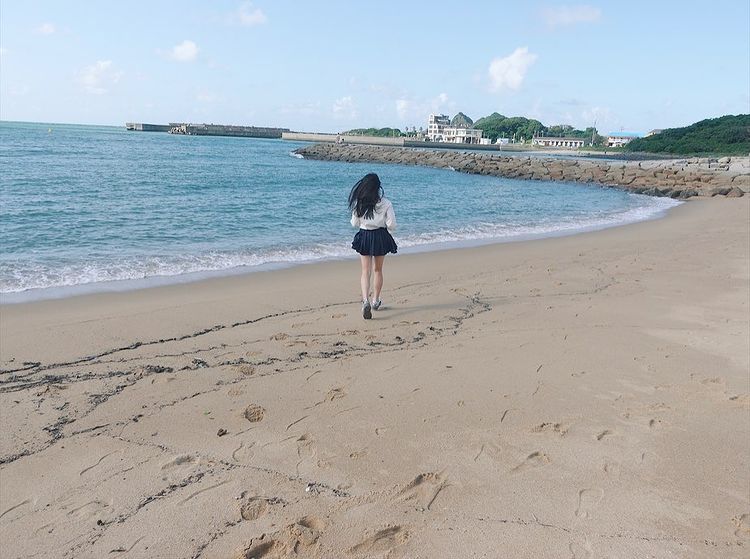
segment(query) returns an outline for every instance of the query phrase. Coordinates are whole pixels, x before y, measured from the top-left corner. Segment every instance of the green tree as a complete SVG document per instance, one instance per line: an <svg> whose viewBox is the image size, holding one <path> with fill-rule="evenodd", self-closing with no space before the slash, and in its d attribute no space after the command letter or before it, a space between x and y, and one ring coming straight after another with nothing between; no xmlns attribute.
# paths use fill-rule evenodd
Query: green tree
<svg viewBox="0 0 750 559"><path fill-rule="evenodd" d="M739 115L727 115L716 118L703 120L686 127L667 129L657 134L644 138L635 139L625 145L625 150L633 152L667 153L679 155L706 154L747 155L750 151L750 113Z"/></svg>

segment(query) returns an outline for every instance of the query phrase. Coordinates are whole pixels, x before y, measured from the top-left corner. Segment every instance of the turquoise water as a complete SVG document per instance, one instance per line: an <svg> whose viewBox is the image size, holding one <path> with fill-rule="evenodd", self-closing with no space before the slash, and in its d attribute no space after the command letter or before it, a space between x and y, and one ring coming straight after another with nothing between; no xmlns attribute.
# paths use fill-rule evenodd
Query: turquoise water
<svg viewBox="0 0 750 559"><path fill-rule="evenodd" d="M346 199L353 182L369 171L377 172L396 209L399 226L395 236L402 252L461 244L557 235L658 217L677 202L591 186L467 175L447 170L379 164L352 164L304 160L290 153L301 145L280 140L181 136L158 133L127 132L124 128L1 122L0 127L0 194L2 245L0 260L0 290L4 302L79 292L83 290L133 287L319 260L354 256Z"/></svg>

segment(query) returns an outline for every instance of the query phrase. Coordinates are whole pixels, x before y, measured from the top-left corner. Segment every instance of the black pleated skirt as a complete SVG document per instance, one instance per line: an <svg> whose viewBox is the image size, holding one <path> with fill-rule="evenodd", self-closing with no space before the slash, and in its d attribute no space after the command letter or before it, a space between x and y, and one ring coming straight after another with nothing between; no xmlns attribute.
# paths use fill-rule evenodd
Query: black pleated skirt
<svg viewBox="0 0 750 559"><path fill-rule="evenodd" d="M380 229L370 230L360 229L355 235L352 244L352 248L361 255L378 256L382 256L391 253L397 253L397 244L386 228L378 228Z"/></svg>

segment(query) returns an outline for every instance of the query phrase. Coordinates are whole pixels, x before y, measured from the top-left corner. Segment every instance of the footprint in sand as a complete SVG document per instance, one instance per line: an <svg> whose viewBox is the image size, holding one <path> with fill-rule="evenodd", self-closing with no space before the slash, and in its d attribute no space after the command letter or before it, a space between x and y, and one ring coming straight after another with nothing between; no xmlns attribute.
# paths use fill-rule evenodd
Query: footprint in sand
<svg viewBox="0 0 750 559"><path fill-rule="evenodd" d="M163 481L175 482L189 476L193 472L199 469L201 463L199 457L188 454L181 454L164 463L161 467Z"/></svg>
<svg viewBox="0 0 750 559"><path fill-rule="evenodd" d="M306 433L296 439L297 453L298 459L296 466L297 476L300 476L300 466L306 462L313 462L317 456L317 451L315 446L315 442L311 435Z"/></svg>
<svg viewBox="0 0 750 559"><path fill-rule="evenodd" d="M324 400L324 402L332 402L335 400L345 397L347 393L343 388L339 387L335 387L328 391Z"/></svg>
<svg viewBox="0 0 750 559"><path fill-rule="evenodd" d="M244 442L240 442L239 446L232 451L231 457L234 462L243 463L247 463L254 457L255 451L251 449L256 445L255 440L248 445L247 446Z"/></svg>
<svg viewBox="0 0 750 559"><path fill-rule="evenodd" d="M240 515L242 519L250 521L255 520L266 514L268 508L268 504L266 500L258 497L252 497L243 500L240 505Z"/></svg>
<svg viewBox="0 0 750 559"><path fill-rule="evenodd" d="M250 376L254 375L256 371L256 366L249 364L241 364L236 366L236 371L240 374L246 376Z"/></svg>
<svg viewBox="0 0 750 559"><path fill-rule="evenodd" d="M750 514L745 513L732 518L732 521L735 527L734 534L736 537L746 539L750 538Z"/></svg>
<svg viewBox="0 0 750 559"><path fill-rule="evenodd" d="M256 540L251 540L250 544L239 557L246 559L284 559L291 556L300 556L305 557L315 555L313 547L315 547L326 524L320 519L313 516L306 516L267 537L265 534Z"/></svg>
<svg viewBox="0 0 750 559"><path fill-rule="evenodd" d="M564 437L567 433L569 429L569 425L562 423L558 423L544 422L534 427L531 431L536 433L547 432L553 432L559 434L560 437Z"/></svg>
<svg viewBox="0 0 750 559"><path fill-rule="evenodd" d="M353 452L349 454L349 458L352 459L357 460L364 457L368 454L367 448L364 448Z"/></svg>
<svg viewBox="0 0 750 559"><path fill-rule="evenodd" d="M375 554L389 552L395 548L405 543L409 538L409 532L400 525L386 527L377 531L372 535L366 538L361 542L353 546L349 551L350 554L365 554L366 557L371 557Z"/></svg>
<svg viewBox="0 0 750 559"><path fill-rule="evenodd" d="M396 500L401 501L414 501L418 509L423 510L429 510L439 494L448 484L444 476L438 473L428 472L419 474L405 487L396 494Z"/></svg>
<svg viewBox="0 0 750 559"><path fill-rule="evenodd" d="M596 507L603 497L603 491L597 488L591 489L586 488L579 490L577 500L577 506L575 512L576 517L583 519L587 519L592 517L592 510Z"/></svg>
<svg viewBox="0 0 750 559"><path fill-rule="evenodd" d="M528 455L525 460L510 470L513 474L522 472L526 470L546 465L552 462L550 458L544 453L540 451L535 451Z"/></svg>
<svg viewBox="0 0 750 559"><path fill-rule="evenodd" d="M621 466L616 462L608 460L605 460L602 466L602 470L608 475L616 477L619 477L621 472Z"/></svg>
<svg viewBox="0 0 750 559"><path fill-rule="evenodd" d="M88 519L100 514L100 513L113 505L114 501L106 502L101 500L95 499L77 506L70 510L67 514L70 515L74 515L78 518L83 519Z"/></svg>
<svg viewBox="0 0 750 559"><path fill-rule="evenodd" d="M257 541L251 540L250 546L239 556L243 559L283 559L291 555L292 550L286 543L270 538L267 539L264 533Z"/></svg>
<svg viewBox="0 0 750 559"><path fill-rule="evenodd" d="M250 422L257 422L261 421L264 417L265 411L262 407L256 404L250 404L245 410L243 416Z"/></svg>
<svg viewBox="0 0 750 559"><path fill-rule="evenodd" d="M587 541L582 544L575 542L570 542L569 546L569 550L571 554L571 559L590 559L592 556L592 550L589 542Z"/></svg>
<svg viewBox="0 0 750 559"><path fill-rule="evenodd" d="M188 454L182 454L177 456L165 463L161 466L161 470L167 470L186 464L193 464L196 462L196 458Z"/></svg>

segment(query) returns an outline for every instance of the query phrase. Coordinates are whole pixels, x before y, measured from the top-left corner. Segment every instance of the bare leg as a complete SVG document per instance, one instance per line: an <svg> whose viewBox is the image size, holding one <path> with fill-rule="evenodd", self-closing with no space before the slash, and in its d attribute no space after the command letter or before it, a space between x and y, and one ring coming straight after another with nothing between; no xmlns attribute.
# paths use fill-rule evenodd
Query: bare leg
<svg viewBox="0 0 750 559"><path fill-rule="evenodd" d="M374 300L376 301L380 300L380 295L382 290L383 284L383 267L385 256L377 256L373 257L374 263Z"/></svg>
<svg viewBox="0 0 750 559"><path fill-rule="evenodd" d="M370 279L371 267L373 258L369 256L360 255L361 261L361 287L362 299L363 301L368 300L369 296L370 284Z"/></svg>

